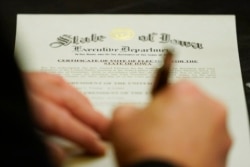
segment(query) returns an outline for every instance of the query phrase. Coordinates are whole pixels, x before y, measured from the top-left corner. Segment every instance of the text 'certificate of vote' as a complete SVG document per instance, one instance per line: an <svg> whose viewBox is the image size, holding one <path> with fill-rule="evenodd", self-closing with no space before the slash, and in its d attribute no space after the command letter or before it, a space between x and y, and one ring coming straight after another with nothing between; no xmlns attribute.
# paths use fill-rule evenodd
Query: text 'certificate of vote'
<svg viewBox="0 0 250 167"><path fill-rule="evenodd" d="M120 104L127 103L143 107L150 99L150 91L155 71L162 63L162 56L168 48L174 49L175 54L170 82L174 82L181 79L188 79L194 82L211 95L225 103L228 109L229 129L233 139L233 145L228 158L227 167L250 167L250 146L248 117L242 81L237 44L235 16L231 15L97 15L73 15L19 14L17 18L17 28L15 53L21 68L25 71L43 71L58 74L87 96L95 107L107 117L111 117L113 109ZM99 158L87 159L83 157L70 160L64 166L71 167L99 167L103 166L112 167L117 167L111 146L106 156Z"/></svg>

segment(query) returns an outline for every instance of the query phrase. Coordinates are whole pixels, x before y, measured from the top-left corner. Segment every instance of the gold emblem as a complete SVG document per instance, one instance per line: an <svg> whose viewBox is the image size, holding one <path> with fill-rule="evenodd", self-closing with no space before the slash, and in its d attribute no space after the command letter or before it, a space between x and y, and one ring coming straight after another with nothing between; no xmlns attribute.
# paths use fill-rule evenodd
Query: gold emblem
<svg viewBox="0 0 250 167"><path fill-rule="evenodd" d="M132 29L128 28L116 28L112 30L110 34L113 39L118 40L129 40L133 38L135 33L134 32Z"/></svg>

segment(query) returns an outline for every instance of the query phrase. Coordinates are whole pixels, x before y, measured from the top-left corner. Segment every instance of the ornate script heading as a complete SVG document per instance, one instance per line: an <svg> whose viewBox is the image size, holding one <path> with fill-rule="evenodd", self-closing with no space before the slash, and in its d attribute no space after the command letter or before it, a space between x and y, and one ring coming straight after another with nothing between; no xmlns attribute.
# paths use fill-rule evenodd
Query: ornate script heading
<svg viewBox="0 0 250 167"><path fill-rule="evenodd" d="M203 49L203 44L199 42L186 41L182 40L175 39L171 38L171 35L166 33L161 33L159 34L154 32L146 35L142 35L138 36L138 40L142 42L153 42L166 43L183 47L197 49ZM58 48L62 46L67 46L71 44L78 45L96 42L103 42L107 37L103 35L98 35L94 33L87 36L83 36L65 34L58 37L55 42L50 43L49 46L53 48ZM124 34L120 34L122 35L120 38L116 37L116 40L124 40Z"/></svg>

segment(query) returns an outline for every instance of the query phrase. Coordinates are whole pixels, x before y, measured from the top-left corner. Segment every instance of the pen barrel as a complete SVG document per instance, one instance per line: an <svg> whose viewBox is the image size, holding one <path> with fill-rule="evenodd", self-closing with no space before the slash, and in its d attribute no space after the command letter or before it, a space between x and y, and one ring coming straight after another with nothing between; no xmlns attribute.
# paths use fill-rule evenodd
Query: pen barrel
<svg viewBox="0 0 250 167"><path fill-rule="evenodd" d="M160 91L166 87L168 83L169 72L170 71L166 70L167 69L162 67L160 68L159 68L156 74L154 82L152 87L151 94L153 96L154 96Z"/></svg>

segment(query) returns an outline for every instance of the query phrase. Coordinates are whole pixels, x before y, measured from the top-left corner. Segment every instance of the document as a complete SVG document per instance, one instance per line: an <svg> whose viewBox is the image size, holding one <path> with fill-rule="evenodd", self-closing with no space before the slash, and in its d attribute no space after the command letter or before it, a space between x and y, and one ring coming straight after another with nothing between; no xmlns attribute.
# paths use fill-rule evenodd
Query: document
<svg viewBox="0 0 250 167"><path fill-rule="evenodd" d="M113 111L116 106L127 103L142 107L150 100L150 91L156 69L160 67L163 55L167 49L173 49L175 54L169 82L175 82L181 79L188 79L201 87L204 91L225 103L228 109L228 126L234 142L227 163L227 167L250 167L250 149L249 124L238 53L235 17L234 15L159 15L153 14L149 15L117 14L83 14L79 15L55 14L19 14L17 18L17 26L15 52L20 67L25 71L42 71L59 74L80 91L86 95L94 106L107 117L111 117ZM65 167L96 167L104 166L113 167L117 166L111 144L107 155L100 158L72 157L65 165Z"/></svg>

